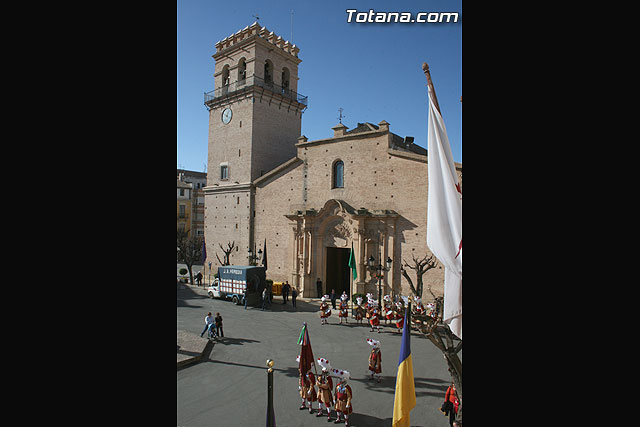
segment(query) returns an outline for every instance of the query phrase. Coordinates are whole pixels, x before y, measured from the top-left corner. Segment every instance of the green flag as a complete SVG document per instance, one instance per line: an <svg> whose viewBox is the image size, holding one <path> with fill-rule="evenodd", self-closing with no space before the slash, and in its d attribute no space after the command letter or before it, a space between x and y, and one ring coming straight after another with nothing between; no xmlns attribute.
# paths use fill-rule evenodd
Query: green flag
<svg viewBox="0 0 640 427"><path fill-rule="evenodd" d="M356 280L357 278L356 262L355 257L353 246L353 241L352 243L352 247L350 253L349 261L348 265L352 270L353 280Z"/></svg>

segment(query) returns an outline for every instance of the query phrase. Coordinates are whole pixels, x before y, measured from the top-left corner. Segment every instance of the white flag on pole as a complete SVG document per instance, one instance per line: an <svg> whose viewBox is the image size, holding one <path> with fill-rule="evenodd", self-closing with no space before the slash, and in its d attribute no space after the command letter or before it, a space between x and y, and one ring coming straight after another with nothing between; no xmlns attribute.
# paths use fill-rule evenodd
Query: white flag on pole
<svg viewBox="0 0 640 427"><path fill-rule="evenodd" d="M447 323L454 334L462 340L462 195L444 122L433 101L431 91L429 87L428 147L428 196L427 219L427 245L435 256L445 266L444 303L443 321Z"/></svg>

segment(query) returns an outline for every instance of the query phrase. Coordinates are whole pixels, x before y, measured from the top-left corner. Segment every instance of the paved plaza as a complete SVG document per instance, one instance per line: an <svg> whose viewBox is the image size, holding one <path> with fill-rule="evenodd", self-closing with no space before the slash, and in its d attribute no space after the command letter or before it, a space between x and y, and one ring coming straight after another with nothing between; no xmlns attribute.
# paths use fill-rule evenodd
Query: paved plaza
<svg viewBox="0 0 640 427"><path fill-rule="evenodd" d="M332 311L328 325L321 325L318 311L319 299L298 299L296 311L290 303L283 305L281 296L275 296L273 305L266 311L253 307L245 309L228 301L208 298L204 289L178 284L177 297L177 327L182 344L199 347L192 335L200 336L206 312L219 312L223 318L224 337L204 351L207 340L202 338L203 359L180 368L177 372L177 425L187 427L210 426L265 426L267 399L267 359L274 359L274 409L277 427L312 426L327 426L326 416L317 417L299 409L301 401L297 385L298 375L296 357L301 349L297 342L303 322L307 322L312 349L315 357L326 357L334 368L347 370L352 374L349 383L353 391L351 426L391 426L393 411L396 374L402 334L395 332L395 325L383 326L381 333L371 332L367 325L356 325L355 319L349 318L349 325L340 325L336 310ZM411 426L448 427L448 418L439 411L450 379L442 353L427 339L414 332L411 338L417 405L411 413ZM382 383L367 379L367 362L371 347L365 342L368 337L380 340L382 353ZM198 350L183 350L183 357L198 354Z"/></svg>

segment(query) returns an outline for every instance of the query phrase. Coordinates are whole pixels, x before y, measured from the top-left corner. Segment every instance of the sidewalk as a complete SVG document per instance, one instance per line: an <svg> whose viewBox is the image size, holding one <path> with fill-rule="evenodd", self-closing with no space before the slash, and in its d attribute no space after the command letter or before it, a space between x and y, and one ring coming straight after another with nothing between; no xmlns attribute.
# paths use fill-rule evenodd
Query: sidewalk
<svg viewBox="0 0 640 427"><path fill-rule="evenodd" d="M301 302L312 305L317 306L318 311L321 303L321 298L313 297L302 297L298 296L296 299L296 305ZM194 291L201 291L197 293L199 293L203 295L207 295L208 284L201 286L184 283L178 283L178 286L183 286L183 288L188 288ZM278 306L286 306L292 308L292 301L290 295L288 296L287 305L283 304L283 299L282 295L273 295L272 303L271 308Z"/></svg>
<svg viewBox="0 0 640 427"><path fill-rule="evenodd" d="M202 359L207 357L213 347L213 342L190 332L177 330L177 368L180 369L193 364L197 363Z"/></svg>

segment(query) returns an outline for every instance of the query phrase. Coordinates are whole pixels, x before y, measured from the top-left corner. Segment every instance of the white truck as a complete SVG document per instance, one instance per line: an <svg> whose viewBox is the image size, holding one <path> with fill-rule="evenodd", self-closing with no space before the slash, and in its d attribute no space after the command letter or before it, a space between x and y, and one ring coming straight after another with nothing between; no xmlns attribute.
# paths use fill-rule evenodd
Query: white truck
<svg viewBox="0 0 640 427"><path fill-rule="evenodd" d="M266 285L266 274L263 266L223 266L218 268L218 276L209 288L208 293L211 298L215 297L232 300L236 304L244 303L244 298L245 288L247 291L247 301L248 305L260 305L262 292Z"/></svg>

